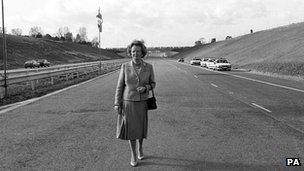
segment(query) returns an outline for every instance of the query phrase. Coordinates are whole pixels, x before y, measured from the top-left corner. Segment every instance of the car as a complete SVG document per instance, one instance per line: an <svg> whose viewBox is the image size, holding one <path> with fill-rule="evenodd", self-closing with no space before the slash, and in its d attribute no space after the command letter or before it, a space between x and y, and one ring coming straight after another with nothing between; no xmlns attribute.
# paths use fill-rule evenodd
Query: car
<svg viewBox="0 0 304 171"><path fill-rule="evenodd" d="M214 61L214 65L212 65L212 69L220 71L221 70L231 71L231 65L228 61L227 59L219 58L221 59L217 59Z"/></svg>
<svg viewBox="0 0 304 171"><path fill-rule="evenodd" d="M39 67L49 67L50 66L50 62L45 59L38 59L37 62L39 63Z"/></svg>
<svg viewBox="0 0 304 171"><path fill-rule="evenodd" d="M201 59L199 58L193 58L190 62L191 65L200 65L201 63Z"/></svg>
<svg viewBox="0 0 304 171"><path fill-rule="evenodd" d="M184 60L185 59L182 58L178 59L178 62L184 62Z"/></svg>
<svg viewBox="0 0 304 171"><path fill-rule="evenodd" d="M24 67L27 68L33 68L38 67L41 65L35 60L28 60L30 61L26 61L24 64Z"/></svg>
<svg viewBox="0 0 304 171"><path fill-rule="evenodd" d="M214 64L215 59L214 58L210 58L205 62L206 68L208 68L212 69L212 68Z"/></svg>
<svg viewBox="0 0 304 171"><path fill-rule="evenodd" d="M200 64L202 68L203 67L206 67L206 62L211 58L203 58Z"/></svg>

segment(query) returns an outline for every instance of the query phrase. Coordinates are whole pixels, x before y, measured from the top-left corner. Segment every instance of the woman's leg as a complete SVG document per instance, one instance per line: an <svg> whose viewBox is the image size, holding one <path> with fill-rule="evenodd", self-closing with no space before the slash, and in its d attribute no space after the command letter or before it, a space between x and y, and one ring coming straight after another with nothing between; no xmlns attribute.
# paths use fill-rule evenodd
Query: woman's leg
<svg viewBox="0 0 304 171"><path fill-rule="evenodd" d="M131 151L131 160L132 162L136 162L137 161L136 150L136 140L129 140L130 147Z"/></svg>
<svg viewBox="0 0 304 171"><path fill-rule="evenodd" d="M139 144L138 148L139 156L141 157L145 156L143 154L143 146L142 148L143 143L143 139L139 139Z"/></svg>

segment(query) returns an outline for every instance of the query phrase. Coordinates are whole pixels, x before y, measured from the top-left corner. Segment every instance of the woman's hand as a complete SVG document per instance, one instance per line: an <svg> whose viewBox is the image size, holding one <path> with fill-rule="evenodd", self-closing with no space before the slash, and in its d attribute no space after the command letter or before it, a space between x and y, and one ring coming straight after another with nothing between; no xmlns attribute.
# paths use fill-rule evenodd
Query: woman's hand
<svg viewBox="0 0 304 171"><path fill-rule="evenodd" d="M137 87L137 91L140 93L142 93L146 91L146 87Z"/></svg>
<svg viewBox="0 0 304 171"><path fill-rule="evenodd" d="M114 106L114 108L117 112L120 116L122 113L122 108L119 106Z"/></svg>

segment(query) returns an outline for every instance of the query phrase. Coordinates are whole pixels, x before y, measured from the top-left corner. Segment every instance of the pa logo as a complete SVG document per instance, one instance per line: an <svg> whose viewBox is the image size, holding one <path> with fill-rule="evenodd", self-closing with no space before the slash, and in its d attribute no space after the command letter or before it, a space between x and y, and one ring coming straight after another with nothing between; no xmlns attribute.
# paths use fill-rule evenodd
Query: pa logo
<svg viewBox="0 0 304 171"><path fill-rule="evenodd" d="M301 163L299 158L286 158L286 166L301 166Z"/></svg>

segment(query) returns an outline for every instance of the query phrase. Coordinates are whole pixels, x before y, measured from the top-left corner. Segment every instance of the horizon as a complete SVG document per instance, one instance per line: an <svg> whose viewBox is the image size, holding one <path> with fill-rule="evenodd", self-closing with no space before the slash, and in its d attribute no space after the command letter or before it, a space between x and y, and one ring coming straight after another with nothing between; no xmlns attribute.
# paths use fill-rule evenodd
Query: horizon
<svg viewBox="0 0 304 171"><path fill-rule="evenodd" d="M304 3L300 0L282 0L278 1L272 0L249 0L245 2L241 0L221 0L217 1L197 0L182 1L180 0L135 0L130 2L126 0L119 0L115 1L107 0L94 0L85 2L77 0L44 0L46 1L33 0L23 1L12 0L8 1L4 1L5 25L7 33L11 33L11 29L19 28L22 29L22 35L28 35L30 28L36 26L41 27L44 34L49 34L52 36L62 27L68 27L75 37L80 27L86 27L87 31L88 41L92 41L93 38L98 37L97 16L99 6L103 19L103 31L101 34L101 48L124 48L134 39L144 40L147 47L181 47L194 46L195 41L203 38L208 44L213 37L219 41L224 40L227 36L238 37L250 33L251 28L254 32L271 29L295 23L303 22L304 10L303 12Z"/></svg>

